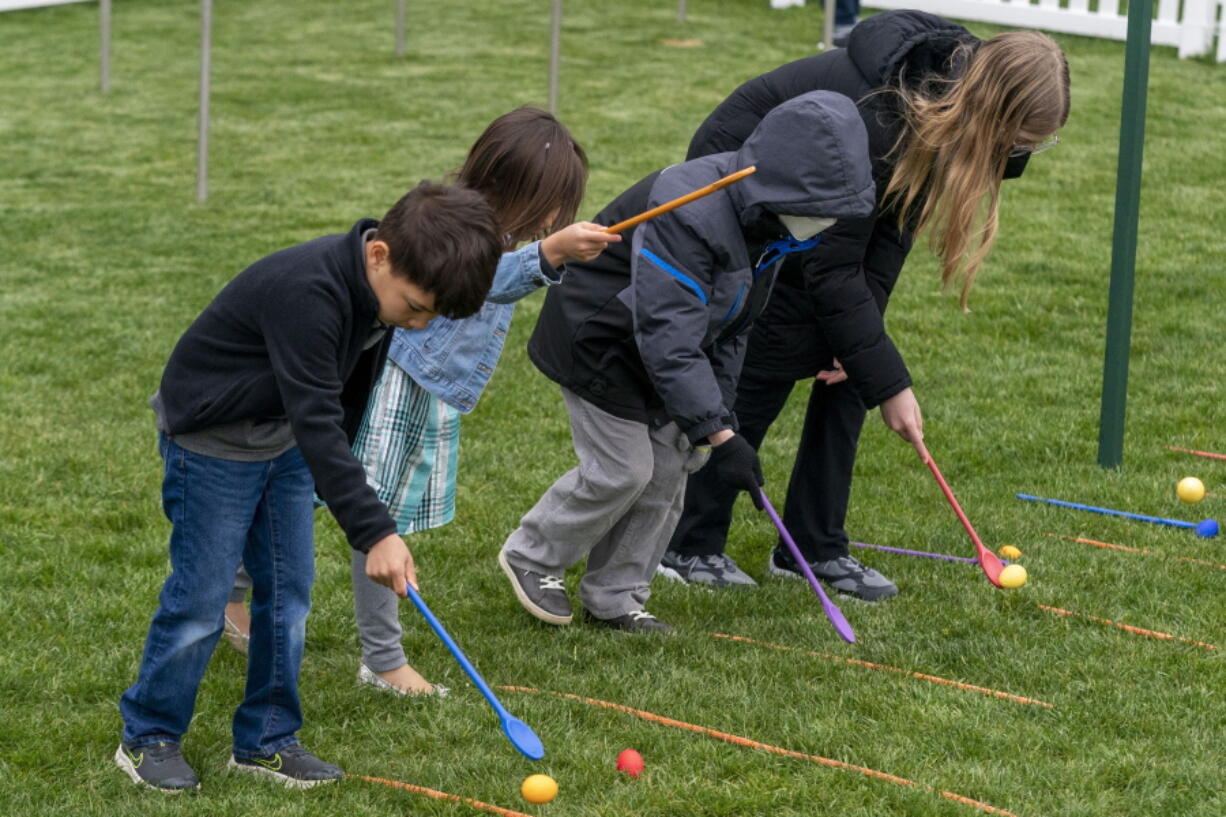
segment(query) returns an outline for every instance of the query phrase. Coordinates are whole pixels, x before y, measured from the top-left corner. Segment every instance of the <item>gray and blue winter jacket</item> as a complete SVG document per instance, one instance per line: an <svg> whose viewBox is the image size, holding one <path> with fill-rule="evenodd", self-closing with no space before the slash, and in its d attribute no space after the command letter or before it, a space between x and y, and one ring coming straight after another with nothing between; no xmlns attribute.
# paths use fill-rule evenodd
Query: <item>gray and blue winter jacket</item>
<svg viewBox="0 0 1226 817"><path fill-rule="evenodd" d="M705 186L751 164L758 171L729 187L641 224L591 263L569 264L566 284L550 289L528 349L531 359L548 378L617 417L657 425L674 420L691 441L697 442L720 429L737 427L731 409L744 353L746 332L767 301L781 254L770 242L787 237L777 215L851 219L869 215L875 200L865 127L853 102L840 94L821 91L797 96L771 111L738 150L695 159L652 174L631 187L594 218L598 223L611 224Z"/></svg>

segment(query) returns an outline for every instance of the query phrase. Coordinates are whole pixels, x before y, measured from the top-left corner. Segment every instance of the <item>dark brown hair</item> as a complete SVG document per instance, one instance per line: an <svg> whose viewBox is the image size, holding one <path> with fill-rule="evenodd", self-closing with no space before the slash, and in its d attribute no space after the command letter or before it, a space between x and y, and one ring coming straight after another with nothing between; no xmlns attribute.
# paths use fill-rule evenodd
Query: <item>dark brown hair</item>
<svg viewBox="0 0 1226 817"><path fill-rule="evenodd" d="M585 153L562 124L548 112L530 107L522 107L500 116L491 123L476 141L456 176L458 182L483 194L494 209L501 233L514 244L572 223L583 198L589 167ZM559 213L549 224L545 223L556 209Z"/></svg>
<svg viewBox="0 0 1226 817"><path fill-rule="evenodd" d="M482 194L459 185L448 186L424 181L394 204L379 224L374 238L388 244L392 271L434 295L436 313L454 319L468 317L479 310L487 297L503 247L501 235L491 207Z"/></svg>

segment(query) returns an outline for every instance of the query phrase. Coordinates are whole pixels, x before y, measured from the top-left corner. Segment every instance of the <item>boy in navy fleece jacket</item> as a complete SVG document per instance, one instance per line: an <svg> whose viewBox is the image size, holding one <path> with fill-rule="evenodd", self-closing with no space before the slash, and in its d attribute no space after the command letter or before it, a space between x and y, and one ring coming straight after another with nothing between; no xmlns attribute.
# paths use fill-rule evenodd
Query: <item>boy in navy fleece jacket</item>
<svg viewBox="0 0 1226 817"><path fill-rule="evenodd" d="M149 630L137 680L120 698L124 729L114 760L137 783L170 792L200 786L178 747L191 719L199 683L223 627L223 613L240 559L253 578L252 627L245 698L234 715L232 768L273 776L290 786L307 787L343 776L340 768L315 758L296 739L302 720L297 687L313 573L313 493L329 506L353 547L367 553L367 575L401 594L417 580L411 555L350 449L375 377L382 369L392 326L420 330L437 314L459 319L477 312L487 295L502 248L493 214L482 196L468 189L423 183L396 203L382 221L361 219L345 234L327 236L269 255L234 278L186 331L172 352L153 403L164 465L163 508L173 526L169 546L172 567Z"/></svg>

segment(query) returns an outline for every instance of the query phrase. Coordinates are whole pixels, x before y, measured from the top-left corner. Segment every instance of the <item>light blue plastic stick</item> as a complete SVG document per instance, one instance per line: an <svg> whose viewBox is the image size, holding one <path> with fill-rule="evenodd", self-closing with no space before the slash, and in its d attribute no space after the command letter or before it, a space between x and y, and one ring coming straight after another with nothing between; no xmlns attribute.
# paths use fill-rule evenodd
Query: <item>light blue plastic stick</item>
<svg viewBox="0 0 1226 817"><path fill-rule="evenodd" d="M517 750L530 759L539 761L544 755L543 744L535 733L527 724L511 715L506 709L428 607L417 591L410 585L406 585L409 598L439 638L449 650L458 663L491 706L501 721L502 728L507 737Z"/></svg>

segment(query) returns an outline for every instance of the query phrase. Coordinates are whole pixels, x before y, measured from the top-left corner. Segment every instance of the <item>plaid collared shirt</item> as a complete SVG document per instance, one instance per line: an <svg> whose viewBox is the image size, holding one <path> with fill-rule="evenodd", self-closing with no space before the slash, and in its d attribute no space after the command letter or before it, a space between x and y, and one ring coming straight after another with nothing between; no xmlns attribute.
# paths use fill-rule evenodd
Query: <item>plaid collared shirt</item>
<svg viewBox="0 0 1226 817"><path fill-rule="evenodd" d="M390 359L373 391L353 446L354 454L364 466L368 482L388 508L401 535L441 526L454 520L460 413L424 389Z"/></svg>

